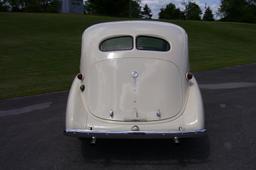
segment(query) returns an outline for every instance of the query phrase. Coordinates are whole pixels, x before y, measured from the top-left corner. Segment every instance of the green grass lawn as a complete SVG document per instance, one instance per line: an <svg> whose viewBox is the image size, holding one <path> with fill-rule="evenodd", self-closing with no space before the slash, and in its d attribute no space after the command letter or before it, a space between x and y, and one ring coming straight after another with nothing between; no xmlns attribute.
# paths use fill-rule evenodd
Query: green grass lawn
<svg viewBox="0 0 256 170"><path fill-rule="evenodd" d="M117 18L93 16L62 14L37 14L15 13L0 13L0 98L8 98L18 96L38 94L47 92L67 90L70 86L75 74L79 72L79 68L81 36L84 29L89 26L101 22L106 21L121 20ZM256 62L256 24L232 23L210 22L186 21L172 21L183 27L188 33L189 37L190 59L192 71L197 71L206 70L241 64Z"/></svg>

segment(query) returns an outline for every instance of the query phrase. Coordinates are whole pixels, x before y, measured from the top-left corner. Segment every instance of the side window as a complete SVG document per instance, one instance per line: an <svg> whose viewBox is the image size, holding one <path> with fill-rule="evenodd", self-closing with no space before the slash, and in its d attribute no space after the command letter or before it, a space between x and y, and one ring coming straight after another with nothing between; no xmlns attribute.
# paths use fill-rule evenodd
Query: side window
<svg viewBox="0 0 256 170"><path fill-rule="evenodd" d="M99 47L101 51L107 52L108 51L114 51L129 50L133 49L133 37L131 36L121 36L119 37L115 37L107 39L101 42Z"/></svg>
<svg viewBox="0 0 256 170"><path fill-rule="evenodd" d="M138 36L136 39L136 47L138 50L142 50L159 51L169 51L170 49L170 45L167 41L160 38L148 36Z"/></svg>

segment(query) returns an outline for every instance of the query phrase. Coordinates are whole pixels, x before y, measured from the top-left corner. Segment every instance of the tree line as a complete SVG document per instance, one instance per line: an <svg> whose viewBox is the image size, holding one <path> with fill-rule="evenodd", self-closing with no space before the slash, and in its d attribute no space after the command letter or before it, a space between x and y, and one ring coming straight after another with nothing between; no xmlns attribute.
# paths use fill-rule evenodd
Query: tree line
<svg viewBox="0 0 256 170"><path fill-rule="evenodd" d="M60 0L0 0L0 11L4 11L19 12L59 12L60 7L61 3Z"/></svg>
<svg viewBox="0 0 256 170"><path fill-rule="evenodd" d="M143 7L140 0L86 0L84 6L84 12L87 14L112 16L121 17L141 18L150 19L152 18L152 11L146 3ZM216 15L220 17L222 21L254 22L256 22L256 0L221 0L220 6L218 10ZM158 15L160 19L169 19L192 20L203 20L210 21L214 20L214 15L212 9L208 6L205 7L204 14L197 3L190 1L187 3L183 3L184 7L184 11L178 8L172 3L167 4L164 8L161 9ZM8 11L33 12L59 12L61 4L61 0L0 0L0 11Z"/></svg>
<svg viewBox="0 0 256 170"><path fill-rule="evenodd" d="M214 20L214 16L212 11L210 7L206 7L205 11L202 18L201 19L202 12L201 8L194 2L187 2L189 3L184 3L182 4L186 7L185 8L183 11L179 8L178 8L174 5L176 4L170 3L164 8L160 9L159 18L162 19L172 19L189 20L200 20L202 19L208 21L212 21Z"/></svg>
<svg viewBox="0 0 256 170"><path fill-rule="evenodd" d="M256 0L222 0L221 3L219 10L220 14L222 15L221 17L223 21L229 21L248 22L256 22Z"/></svg>
<svg viewBox="0 0 256 170"><path fill-rule="evenodd" d="M151 19L152 15L152 11L146 3L143 8L140 4L140 0L87 0L85 4L85 13L88 14L104 15L111 16L125 17L142 18ZM197 4L193 2L189 2L188 4L185 4L186 8L185 11L182 11L178 8L172 3L168 4L166 7L161 9L159 14L159 18L162 19L179 19L200 20L202 12L200 8ZM205 19L209 20L213 20L213 15L211 9L208 7L204 16Z"/></svg>
<svg viewBox="0 0 256 170"><path fill-rule="evenodd" d="M88 14L105 15L109 16L122 17L142 18L150 19L152 16L152 12L148 5L146 3L143 8L142 6L141 8L141 1L139 0L87 0L85 3L85 13Z"/></svg>

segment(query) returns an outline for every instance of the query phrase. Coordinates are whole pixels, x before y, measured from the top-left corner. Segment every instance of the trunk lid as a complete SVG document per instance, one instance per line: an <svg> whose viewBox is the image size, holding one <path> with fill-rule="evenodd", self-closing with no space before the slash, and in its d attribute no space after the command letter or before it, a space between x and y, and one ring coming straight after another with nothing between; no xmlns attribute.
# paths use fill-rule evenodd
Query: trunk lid
<svg viewBox="0 0 256 170"><path fill-rule="evenodd" d="M88 103L88 107L91 113L100 118L109 120L122 121L154 121L166 119L176 116L182 108L183 104L183 96L182 91L181 76L176 65L169 61L151 58L147 59L143 58L119 58L103 60L94 64L89 70L90 73L87 78L87 92L85 93Z"/></svg>

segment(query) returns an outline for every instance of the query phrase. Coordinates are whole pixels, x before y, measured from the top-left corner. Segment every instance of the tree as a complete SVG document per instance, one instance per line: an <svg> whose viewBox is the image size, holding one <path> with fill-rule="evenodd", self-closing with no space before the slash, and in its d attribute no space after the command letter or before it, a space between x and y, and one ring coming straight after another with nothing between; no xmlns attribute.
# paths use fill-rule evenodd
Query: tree
<svg viewBox="0 0 256 170"><path fill-rule="evenodd" d="M219 10L223 17L222 20L225 21L230 21L249 22L256 22L256 0L221 0L221 4Z"/></svg>
<svg viewBox="0 0 256 170"><path fill-rule="evenodd" d="M87 0L85 4L87 14L105 15L109 16L128 17L140 17L141 15L141 13L140 0Z"/></svg>
<svg viewBox="0 0 256 170"><path fill-rule="evenodd" d="M243 14L243 13L245 6L245 0L221 0L220 10L219 8L219 10L222 15L223 13L223 20L232 21L240 21Z"/></svg>
<svg viewBox="0 0 256 170"><path fill-rule="evenodd" d="M38 0L27 0L25 1L26 3L23 9L22 10L26 12L41 12L42 10L41 11L40 1Z"/></svg>
<svg viewBox="0 0 256 170"><path fill-rule="evenodd" d="M11 11L17 12L18 11L22 11L24 7L26 2L24 1L26 0L8 0L9 6L10 4Z"/></svg>
<svg viewBox="0 0 256 170"><path fill-rule="evenodd" d="M184 13L185 12L182 12L179 8L175 8L177 7L172 3L170 3L164 8L160 9L159 16L160 19L183 19L185 18Z"/></svg>
<svg viewBox="0 0 256 170"><path fill-rule="evenodd" d="M141 18L141 11L140 0L128 0L130 4L130 6L129 4L130 8L128 8L128 12L129 16L128 14L127 16L134 18ZM126 16L126 12L125 13L124 11L123 16L127 17Z"/></svg>
<svg viewBox="0 0 256 170"><path fill-rule="evenodd" d="M149 8L147 4L145 4L144 8L143 6L143 11L141 13L143 18L146 19L151 19L152 15L151 9Z"/></svg>
<svg viewBox="0 0 256 170"><path fill-rule="evenodd" d="M0 0L0 12L4 11L8 11L9 7L8 8L7 1L5 0Z"/></svg>
<svg viewBox="0 0 256 170"><path fill-rule="evenodd" d="M59 12L59 10L61 3L59 0L24 0L25 3L24 4L22 11L29 12Z"/></svg>
<svg viewBox="0 0 256 170"><path fill-rule="evenodd" d="M6 0L8 3L10 7L11 11L28 12L59 12L59 9L61 4L60 0Z"/></svg>
<svg viewBox="0 0 256 170"><path fill-rule="evenodd" d="M202 12L200 8L197 4L193 2L188 2L190 3L186 4L185 9L185 15L186 19L191 20L201 20L200 14L201 16Z"/></svg>
<svg viewBox="0 0 256 170"><path fill-rule="evenodd" d="M204 14L203 19L203 20L208 21L213 21L214 20L212 10L211 11L210 7L207 7Z"/></svg>
<svg viewBox="0 0 256 170"><path fill-rule="evenodd" d="M48 3L45 7L45 11L44 9L45 12L50 12L55 13L59 12L61 6L61 2L58 0L50 0L52 1L48 1Z"/></svg>

